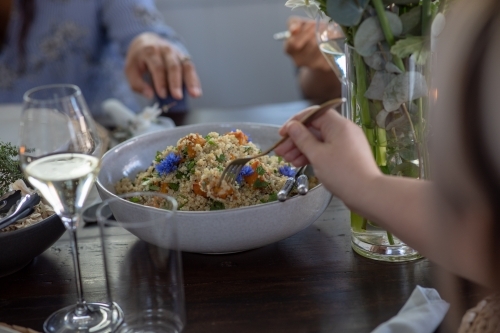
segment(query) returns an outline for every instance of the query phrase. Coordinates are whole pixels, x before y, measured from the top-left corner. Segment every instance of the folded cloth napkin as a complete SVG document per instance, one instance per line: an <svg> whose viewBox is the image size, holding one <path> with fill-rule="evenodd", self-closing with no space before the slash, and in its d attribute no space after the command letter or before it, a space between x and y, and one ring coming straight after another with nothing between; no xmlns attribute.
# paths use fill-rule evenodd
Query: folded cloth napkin
<svg viewBox="0 0 500 333"><path fill-rule="evenodd" d="M37 331L27 328L15 325L9 325L5 323L1 322L0 323L0 333L38 333Z"/></svg>
<svg viewBox="0 0 500 333"><path fill-rule="evenodd" d="M449 303L441 299L438 293L435 289L417 286L403 307L398 314L386 322L378 326L372 333L397 333L401 332L410 333L433 333L442 321L449 308Z"/></svg>

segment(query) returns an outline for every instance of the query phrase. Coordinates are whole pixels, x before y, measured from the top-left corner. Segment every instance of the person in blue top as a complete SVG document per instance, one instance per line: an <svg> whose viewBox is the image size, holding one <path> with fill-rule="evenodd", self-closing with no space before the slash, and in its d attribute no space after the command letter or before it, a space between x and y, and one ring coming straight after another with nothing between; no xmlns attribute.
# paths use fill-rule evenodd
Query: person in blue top
<svg viewBox="0 0 500 333"><path fill-rule="evenodd" d="M102 116L101 102L109 98L117 98L135 112L140 111L140 105L132 90L149 98L153 98L155 89L160 97L176 102L171 112L181 112L187 110L186 93L193 97L199 97L202 93L199 79L188 52L176 32L166 25L152 0L2 0L0 4L0 103L21 103L24 92L36 86L55 83L71 83L80 87L95 118Z"/></svg>

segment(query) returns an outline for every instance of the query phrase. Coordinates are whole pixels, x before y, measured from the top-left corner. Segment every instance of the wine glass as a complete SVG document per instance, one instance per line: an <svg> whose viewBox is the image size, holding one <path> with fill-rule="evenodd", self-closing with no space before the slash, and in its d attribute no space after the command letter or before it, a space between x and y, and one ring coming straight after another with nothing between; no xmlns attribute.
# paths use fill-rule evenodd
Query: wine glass
<svg viewBox="0 0 500 333"><path fill-rule="evenodd" d="M340 25L339 25L329 18L320 13L317 17L316 22L316 37L320 50L341 82L345 84L346 76L346 60L344 48L345 44L345 35Z"/></svg>
<svg viewBox="0 0 500 333"><path fill-rule="evenodd" d="M77 291L77 303L57 311L44 322L44 329L46 333L83 331L90 332L108 332L121 315L119 309L112 304L96 303L88 303L84 300L82 286L76 232L81 216L83 204L93 185L98 172L103 148L97 134L94 122L89 114L87 105L78 86L66 84L41 86L30 90L24 94L23 110L21 116L19 153L21 167L31 185L38 189L64 223L69 235L74 266Z"/></svg>

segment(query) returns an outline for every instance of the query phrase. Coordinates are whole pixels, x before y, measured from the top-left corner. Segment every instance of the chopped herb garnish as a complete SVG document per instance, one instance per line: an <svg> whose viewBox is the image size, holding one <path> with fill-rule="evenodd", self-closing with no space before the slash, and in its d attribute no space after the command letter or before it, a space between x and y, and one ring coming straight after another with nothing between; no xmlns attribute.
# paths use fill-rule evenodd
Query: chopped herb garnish
<svg viewBox="0 0 500 333"><path fill-rule="evenodd" d="M162 153L161 151L157 151L155 158L155 161L158 163L160 163L162 159Z"/></svg>
<svg viewBox="0 0 500 333"><path fill-rule="evenodd" d="M244 153L248 153L254 148L250 146L249 146L245 146L244 151Z"/></svg>
<svg viewBox="0 0 500 333"><path fill-rule="evenodd" d="M178 170L175 176L177 180L178 178L179 180L187 176L186 175L186 174L183 173L179 171Z"/></svg>
<svg viewBox="0 0 500 333"><path fill-rule="evenodd" d="M223 172L224 168L221 166L217 166L217 169L222 172Z"/></svg>
<svg viewBox="0 0 500 333"><path fill-rule="evenodd" d="M258 175L264 175L266 172L264 168L260 165L258 167L257 165L256 171Z"/></svg>
<svg viewBox="0 0 500 333"><path fill-rule="evenodd" d="M278 163L281 163L283 160L284 159L280 156L278 156Z"/></svg>
<svg viewBox="0 0 500 333"><path fill-rule="evenodd" d="M207 141L211 139L211 136L208 134L203 138Z"/></svg>
<svg viewBox="0 0 500 333"><path fill-rule="evenodd" d="M188 155L188 146L185 146L182 151L183 155L186 156Z"/></svg>
<svg viewBox="0 0 500 333"><path fill-rule="evenodd" d="M155 185L150 185L149 188L150 191L159 191L160 189L161 188Z"/></svg>
<svg viewBox="0 0 500 333"><path fill-rule="evenodd" d="M132 197L128 200L135 203L139 203L140 202L140 198L138 197Z"/></svg>
<svg viewBox="0 0 500 333"><path fill-rule="evenodd" d="M207 139L207 143L212 146L216 146L217 144L210 138L208 141Z"/></svg>
<svg viewBox="0 0 500 333"><path fill-rule="evenodd" d="M271 202L276 201L278 200L277 193L274 193L274 192L270 194L267 202Z"/></svg>
<svg viewBox="0 0 500 333"><path fill-rule="evenodd" d="M270 183L261 180L257 178L253 185L253 187L257 189L260 188L264 188L268 186L269 184Z"/></svg>
<svg viewBox="0 0 500 333"><path fill-rule="evenodd" d="M213 201L211 205L210 206L210 210L223 210L225 209L225 205L221 202L217 201Z"/></svg>
<svg viewBox="0 0 500 333"><path fill-rule="evenodd" d="M168 187L173 190L176 191L180 190L179 189L179 183L168 183Z"/></svg>
<svg viewBox="0 0 500 333"><path fill-rule="evenodd" d="M188 162L186 166L187 168L187 172L189 173L193 173L195 172L194 168L196 164L197 163L193 160L192 160Z"/></svg>
<svg viewBox="0 0 500 333"><path fill-rule="evenodd" d="M224 163L226 160L226 156L223 154L219 155L221 156L216 157L216 160L221 163Z"/></svg>
<svg viewBox="0 0 500 333"><path fill-rule="evenodd" d="M184 208L183 207L187 204L185 203L184 203L180 205L179 204L178 209Z"/></svg>
<svg viewBox="0 0 500 333"><path fill-rule="evenodd" d="M266 203L276 201L278 200L277 194L273 192L274 193L269 194L268 198L266 199L260 199L261 204L262 203Z"/></svg>

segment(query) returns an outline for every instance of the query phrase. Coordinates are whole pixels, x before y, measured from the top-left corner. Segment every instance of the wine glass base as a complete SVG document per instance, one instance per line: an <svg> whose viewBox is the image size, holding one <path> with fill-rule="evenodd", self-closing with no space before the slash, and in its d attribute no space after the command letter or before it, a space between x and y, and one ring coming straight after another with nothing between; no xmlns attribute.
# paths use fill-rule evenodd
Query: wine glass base
<svg viewBox="0 0 500 333"><path fill-rule="evenodd" d="M98 303L85 303L88 310L86 315L78 315L75 313L76 305L72 305L59 310L55 312L44 322L43 329L45 333L67 333L79 331L83 331L93 333L103 333L112 332L123 320L123 313L119 306L114 302L110 307L108 304Z"/></svg>

